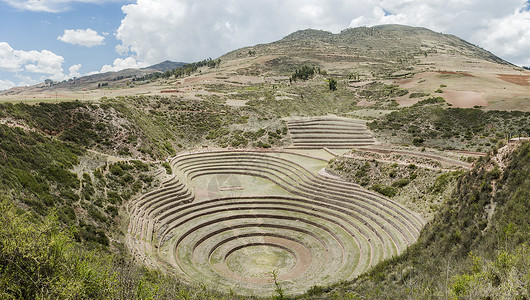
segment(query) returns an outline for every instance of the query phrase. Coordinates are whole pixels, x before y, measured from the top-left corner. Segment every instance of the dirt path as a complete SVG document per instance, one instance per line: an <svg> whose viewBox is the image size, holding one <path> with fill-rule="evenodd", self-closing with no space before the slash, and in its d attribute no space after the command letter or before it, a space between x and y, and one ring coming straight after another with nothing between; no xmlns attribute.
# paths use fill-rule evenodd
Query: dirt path
<svg viewBox="0 0 530 300"><path fill-rule="evenodd" d="M133 157L127 157L127 158L116 156L91 149L86 149L87 151L107 158L109 162L130 161L137 160L135 161L140 161L144 163L150 163L148 164L158 163L162 163L165 161L157 160L146 160L141 158Z"/></svg>

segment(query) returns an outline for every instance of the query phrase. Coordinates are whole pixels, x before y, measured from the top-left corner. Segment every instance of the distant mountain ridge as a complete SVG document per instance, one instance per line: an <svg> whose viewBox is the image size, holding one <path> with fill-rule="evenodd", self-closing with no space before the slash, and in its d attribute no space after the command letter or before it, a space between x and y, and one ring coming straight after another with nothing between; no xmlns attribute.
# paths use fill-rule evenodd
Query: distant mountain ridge
<svg viewBox="0 0 530 300"><path fill-rule="evenodd" d="M129 68L118 71L114 71L89 75L71 79L60 82L54 82L50 80L47 80L43 83L28 87L17 87L4 91L0 91L0 94L15 94L23 91L40 90L47 88L53 90L62 88L79 90L80 89L90 89L102 84L119 81L136 77L139 77L158 72L166 72L188 64L184 62L174 62L167 60L160 63L150 66L138 69Z"/></svg>
<svg viewBox="0 0 530 300"><path fill-rule="evenodd" d="M140 69L145 70L155 70L159 72L163 72L172 70L183 66L187 64L188 63L182 62L175 62L168 60L162 62L148 67L142 68Z"/></svg>

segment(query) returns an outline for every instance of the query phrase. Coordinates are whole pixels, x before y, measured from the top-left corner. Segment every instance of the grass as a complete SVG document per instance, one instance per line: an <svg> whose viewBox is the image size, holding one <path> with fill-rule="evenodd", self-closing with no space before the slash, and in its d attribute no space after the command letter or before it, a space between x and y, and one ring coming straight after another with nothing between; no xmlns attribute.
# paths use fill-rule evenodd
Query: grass
<svg viewBox="0 0 530 300"><path fill-rule="evenodd" d="M502 160L506 166L503 170L495 169L497 162L493 157L497 150L492 151L491 156L483 158L472 171L466 174L459 180L458 187L448 202L424 229L417 243L401 256L380 264L371 271L352 282L336 285L332 291L319 291L316 297L321 298L364 297L370 299L379 299L389 297L407 297L428 298L433 297L482 298L523 298L528 296L527 279L528 269L528 217L527 213L528 175L529 143L525 143L513 151L504 147L502 151L506 154ZM486 219L482 217L482 212L489 207L492 200L498 203L495 213ZM499 188L493 193L492 185Z"/></svg>

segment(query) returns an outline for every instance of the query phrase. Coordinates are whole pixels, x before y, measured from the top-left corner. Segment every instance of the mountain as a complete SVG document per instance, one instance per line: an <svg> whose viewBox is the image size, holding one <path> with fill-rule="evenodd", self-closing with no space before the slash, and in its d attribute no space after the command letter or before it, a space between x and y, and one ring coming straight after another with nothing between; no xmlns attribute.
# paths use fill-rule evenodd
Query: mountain
<svg viewBox="0 0 530 300"><path fill-rule="evenodd" d="M315 30L307 30L299 31L289 35L278 43L284 43L305 41L309 40L334 45L340 49L347 49L351 52L360 52L366 55L370 52L374 52L380 58L396 58L397 54L404 57L427 53L436 53L443 51L471 58L480 58L486 60L503 64L510 64L489 52L467 42L453 35L437 33L431 30L420 27L412 27L401 25L378 25L380 26L349 28L344 30L338 34L332 34L328 32Z"/></svg>
<svg viewBox="0 0 530 300"><path fill-rule="evenodd" d="M456 107L468 107L481 106L490 109L507 110L511 109L530 110L529 92L530 82L530 71L513 65L489 52L452 35L439 33L423 28L398 25L383 25L371 27L348 28L337 34L320 30L308 29L295 32L276 42L246 47L232 51L220 57L220 64L213 68L200 65L200 72L190 73L191 69L185 72L193 77L193 84L241 82L244 75L252 82L266 80L288 80L295 70L305 65L325 71L324 76L350 81L350 85L379 81L395 84L416 94L426 94L439 89L440 84L447 87L440 90L442 96ZM132 84L131 78L140 77L155 72L165 72L183 64L166 61L137 71L132 69L88 76L56 84L45 83L26 88L16 88L0 93L0 99L55 99L55 93L65 99L94 99L115 95L156 94L167 88L174 89L175 81L167 81L163 78L154 77ZM401 106L412 105L415 99L401 98L396 100ZM97 89L103 85L107 89ZM169 86L163 87L167 82Z"/></svg>
<svg viewBox="0 0 530 300"><path fill-rule="evenodd" d="M164 72L178 68L187 64L186 63L180 62L174 62L167 60L166 61L150 66L138 69L126 69L118 71L101 73L74 78L60 82L55 82L48 80L43 83L28 87L16 87L9 90L0 92L0 95L11 95L26 92L41 92L63 90L84 91L97 88L103 84L113 84L119 86L126 86L126 82L131 80L133 78L140 77L158 72Z"/></svg>
<svg viewBox="0 0 530 300"><path fill-rule="evenodd" d="M148 67L142 68L142 70L148 70L150 71L155 70L159 72L163 72L172 70L183 66L187 64L188 63L180 62L174 62L167 60L162 62Z"/></svg>
<svg viewBox="0 0 530 300"><path fill-rule="evenodd" d="M477 59L507 65L512 65L489 52L452 35L438 33L424 28L399 25L379 25L381 26L368 27L348 28L337 34L320 30L308 29L295 32L276 42L248 47L233 51L222 57L227 59L244 56L250 51L255 55L285 55L291 58L314 60L322 63L329 62L367 62L393 65L393 69L414 66L426 57L433 56L448 55L461 59Z"/></svg>
<svg viewBox="0 0 530 300"><path fill-rule="evenodd" d="M438 33L428 29L398 25L382 25L371 27L348 28L337 34L319 30L308 29L295 32L278 41L267 44L261 44L232 51L221 57L225 68L233 67L232 71L240 75L273 77L282 76L290 76L298 68L305 65L325 70L328 77L332 76L344 80L350 80L350 85L366 83L372 81L382 81L394 84L407 89L412 93L429 93L439 89L440 84L446 88L439 91L443 97L456 107L467 107L482 106L488 109L509 109L530 110L530 72L514 65L483 49L453 35ZM408 99L403 98L397 100L400 105L409 105L415 103Z"/></svg>

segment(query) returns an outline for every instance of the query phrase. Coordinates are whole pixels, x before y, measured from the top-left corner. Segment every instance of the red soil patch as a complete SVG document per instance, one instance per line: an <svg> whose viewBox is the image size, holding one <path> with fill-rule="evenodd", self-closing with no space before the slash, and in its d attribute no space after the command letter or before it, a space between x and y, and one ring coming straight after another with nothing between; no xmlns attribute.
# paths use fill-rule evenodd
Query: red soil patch
<svg viewBox="0 0 530 300"><path fill-rule="evenodd" d="M466 77L475 77L469 73L463 72L444 71L438 71L439 74L448 75L460 75Z"/></svg>
<svg viewBox="0 0 530 300"><path fill-rule="evenodd" d="M507 82L513 83L522 86L530 86L530 80L529 82L530 76L530 75L515 75L501 74L497 74L498 78Z"/></svg>
<svg viewBox="0 0 530 300"><path fill-rule="evenodd" d="M483 92L469 91L463 91L447 90L443 92L443 96L447 102L452 103L453 107L464 108L471 108L475 106L486 106L488 105L487 101L483 99Z"/></svg>

